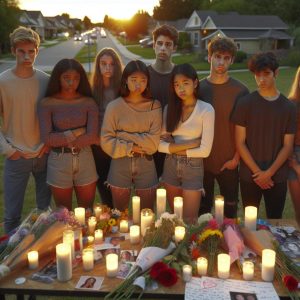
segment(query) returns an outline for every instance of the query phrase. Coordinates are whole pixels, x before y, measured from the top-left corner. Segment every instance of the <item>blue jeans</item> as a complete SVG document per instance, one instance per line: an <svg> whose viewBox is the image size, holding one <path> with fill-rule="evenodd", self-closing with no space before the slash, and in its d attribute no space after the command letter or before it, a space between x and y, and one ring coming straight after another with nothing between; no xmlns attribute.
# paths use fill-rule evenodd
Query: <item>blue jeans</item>
<svg viewBox="0 0 300 300"><path fill-rule="evenodd" d="M49 187L46 182L47 168L47 161L48 155L42 156L44 157L27 159L21 158L17 160L12 160L6 159L4 169L4 231L7 233L17 227L20 223L25 193L31 172L34 177L36 189L36 204L38 209L45 209L49 206L51 199L51 192Z"/></svg>

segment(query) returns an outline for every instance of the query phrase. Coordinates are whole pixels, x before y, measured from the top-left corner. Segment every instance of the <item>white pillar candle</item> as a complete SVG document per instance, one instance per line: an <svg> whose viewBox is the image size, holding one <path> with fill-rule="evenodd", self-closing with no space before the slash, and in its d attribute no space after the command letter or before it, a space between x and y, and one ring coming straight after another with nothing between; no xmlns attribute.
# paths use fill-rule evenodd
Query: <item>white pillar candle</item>
<svg viewBox="0 0 300 300"><path fill-rule="evenodd" d="M176 214L178 218L178 219L182 219L183 211L183 198L181 197L174 197L174 214Z"/></svg>
<svg viewBox="0 0 300 300"><path fill-rule="evenodd" d="M90 234L94 234L95 229L97 222L96 218L95 216L91 216L90 218L89 216L88 222L88 226L89 232Z"/></svg>
<svg viewBox="0 0 300 300"><path fill-rule="evenodd" d="M83 268L85 271L89 271L93 269L94 267L94 249L92 248L85 248L87 249L83 249L82 256Z"/></svg>
<svg viewBox="0 0 300 300"><path fill-rule="evenodd" d="M249 206L245 207L245 227L252 231L256 231L257 212L257 207L253 206Z"/></svg>
<svg viewBox="0 0 300 300"><path fill-rule="evenodd" d="M244 263L243 261L243 279L249 281L249 280L253 280L254 276L254 266L253 262L249 261L245 261Z"/></svg>
<svg viewBox="0 0 300 300"><path fill-rule="evenodd" d="M185 282L189 282L192 278L192 266L190 265L183 265L182 269L183 275L183 279Z"/></svg>
<svg viewBox="0 0 300 300"><path fill-rule="evenodd" d="M118 255L114 253L109 253L111 254L106 255L106 262L107 276L110 277L115 277L117 275L118 271Z"/></svg>
<svg viewBox="0 0 300 300"><path fill-rule="evenodd" d="M95 239L95 244L99 244L103 242L103 231L102 229L98 229L96 230L95 231L94 237Z"/></svg>
<svg viewBox="0 0 300 300"><path fill-rule="evenodd" d="M199 257L197 260L197 267L198 275L201 275L202 276L207 274L208 262L206 258L204 257Z"/></svg>
<svg viewBox="0 0 300 300"><path fill-rule="evenodd" d="M72 230L67 230L63 231L63 243L68 244L70 245L71 249L71 253L72 259L75 259L75 246L74 231Z"/></svg>
<svg viewBox="0 0 300 300"><path fill-rule="evenodd" d="M175 229L175 241L178 243L184 239L185 233L185 227L181 226L176 226Z"/></svg>
<svg viewBox="0 0 300 300"><path fill-rule="evenodd" d="M146 229L151 226L151 225L153 221L153 213L151 209L147 208L146 208L141 211L141 232L142 236L145 236L146 232Z"/></svg>
<svg viewBox="0 0 300 300"><path fill-rule="evenodd" d="M222 279L226 279L229 278L230 274L230 256L227 254L219 254L218 257L218 277Z"/></svg>
<svg viewBox="0 0 300 300"><path fill-rule="evenodd" d="M128 220L120 220L120 232L123 233L127 233L128 231Z"/></svg>
<svg viewBox="0 0 300 300"><path fill-rule="evenodd" d="M87 239L87 243L89 246L93 245L94 241L94 236L88 236Z"/></svg>
<svg viewBox="0 0 300 300"><path fill-rule="evenodd" d="M215 218L218 224L221 225L223 223L224 215L224 197L221 195L216 195L215 198Z"/></svg>
<svg viewBox="0 0 300 300"><path fill-rule="evenodd" d="M101 204L97 203L94 207L94 214L97 220L99 220L100 216L102 212L102 208Z"/></svg>
<svg viewBox="0 0 300 300"><path fill-rule="evenodd" d="M38 268L39 264L39 258L38 251L30 251L29 253L28 251L27 258L28 256L28 261L29 269L34 269Z"/></svg>
<svg viewBox="0 0 300 300"><path fill-rule="evenodd" d="M138 244L140 241L140 226L138 225L134 225L130 226L130 243L133 244Z"/></svg>
<svg viewBox="0 0 300 300"><path fill-rule="evenodd" d="M133 196L132 199L132 206L133 222L135 224L139 224L140 222L140 197L138 196Z"/></svg>
<svg viewBox="0 0 300 300"><path fill-rule="evenodd" d="M85 225L85 208L81 207L78 207L74 209L75 216L77 219L80 225Z"/></svg>
<svg viewBox="0 0 300 300"><path fill-rule="evenodd" d="M158 188L156 192L156 211L157 219L159 219L162 213L163 214L166 210L166 190L162 188Z"/></svg>
<svg viewBox="0 0 300 300"><path fill-rule="evenodd" d="M265 281L271 282L274 278L275 267L276 255L275 251L274 251L270 249L264 249L262 252L262 273L261 271L262 279Z"/></svg>
<svg viewBox="0 0 300 300"><path fill-rule="evenodd" d="M56 253L57 273L57 277L58 281L62 281L62 282L70 280L72 277L72 263L71 252L71 248L70 244L66 244L62 243L56 246Z"/></svg>

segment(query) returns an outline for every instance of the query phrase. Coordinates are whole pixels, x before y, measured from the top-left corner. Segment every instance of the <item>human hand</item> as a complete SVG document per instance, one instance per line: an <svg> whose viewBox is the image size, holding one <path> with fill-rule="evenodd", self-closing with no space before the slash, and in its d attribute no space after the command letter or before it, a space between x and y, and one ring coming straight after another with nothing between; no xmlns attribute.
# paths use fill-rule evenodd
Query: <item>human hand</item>
<svg viewBox="0 0 300 300"><path fill-rule="evenodd" d="M17 160L21 158L22 157L23 157L22 153L20 151L16 150L12 155L7 158L10 160Z"/></svg>
<svg viewBox="0 0 300 300"><path fill-rule="evenodd" d="M173 137L170 133L166 133L162 135L161 134L160 139L168 143L174 143L174 139Z"/></svg>
<svg viewBox="0 0 300 300"><path fill-rule="evenodd" d="M142 147L135 144L134 144L132 148L132 152L143 154L145 153L142 148Z"/></svg>
<svg viewBox="0 0 300 300"><path fill-rule="evenodd" d="M82 128L79 128L72 130L72 133L77 137L78 137L86 133L86 128L84 127L80 127Z"/></svg>
<svg viewBox="0 0 300 300"><path fill-rule="evenodd" d="M220 170L221 172L225 170L226 169L230 170L234 170L238 165L239 162L235 159L231 159L231 160L226 161L223 165Z"/></svg>
<svg viewBox="0 0 300 300"><path fill-rule="evenodd" d="M195 139L194 139L188 142L189 146L189 149L198 148L200 146L201 142L201 138L197 138Z"/></svg>
<svg viewBox="0 0 300 300"><path fill-rule="evenodd" d="M255 183L261 187L263 189L268 189L273 187L274 185L274 183L271 177L272 177L272 175L269 170L262 171L260 170L252 175L252 177Z"/></svg>
<svg viewBox="0 0 300 300"><path fill-rule="evenodd" d="M44 154L49 153L50 149L48 146L44 145L41 149L37 157L40 158L44 155Z"/></svg>

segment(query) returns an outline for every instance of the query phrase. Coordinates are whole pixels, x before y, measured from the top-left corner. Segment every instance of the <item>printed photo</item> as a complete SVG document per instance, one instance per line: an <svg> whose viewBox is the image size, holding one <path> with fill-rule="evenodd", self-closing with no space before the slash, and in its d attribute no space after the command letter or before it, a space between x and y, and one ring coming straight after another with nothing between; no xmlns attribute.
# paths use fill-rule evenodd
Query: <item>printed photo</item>
<svg viewBox="0 0 300 300"><path fill-rule="evenodd" d="M76 286L76 289L80 289L95 290L99 290L101 287L104 279L103 277L89 276L81 276Z"/></svg>
<svg viewBox="0 0 300 300"><path fill-rule="evenodd" d="M254 293L235 292L230 291L230 299L233 300L258 300L256 294Z"/></svg>

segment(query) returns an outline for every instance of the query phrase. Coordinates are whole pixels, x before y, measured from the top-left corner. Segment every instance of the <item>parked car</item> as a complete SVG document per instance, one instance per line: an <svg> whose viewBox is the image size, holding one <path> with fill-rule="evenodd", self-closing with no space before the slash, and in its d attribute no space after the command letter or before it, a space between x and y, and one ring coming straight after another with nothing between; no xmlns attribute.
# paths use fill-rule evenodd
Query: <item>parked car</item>
<svg viewBox="0 0 300 300"><path fill-rule="evenodd" d="M140 46L143 47L149 47L148 44L149 43L151 43L151 41L153 45L152 39L150 36L146 36L146 37L140 40L139 41Z"/></svg>
<svg viewBox="0 0 300 300"><path fill-rule="evenodd" d="M75 34L74 37L74 41L82 41L82 36L79 34Z"/></svg>

